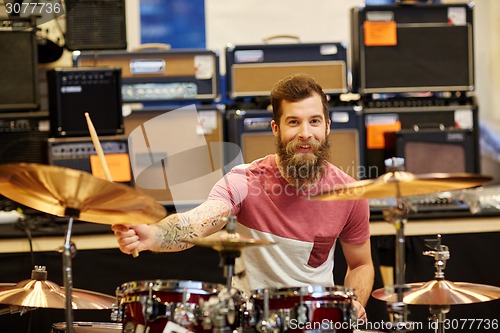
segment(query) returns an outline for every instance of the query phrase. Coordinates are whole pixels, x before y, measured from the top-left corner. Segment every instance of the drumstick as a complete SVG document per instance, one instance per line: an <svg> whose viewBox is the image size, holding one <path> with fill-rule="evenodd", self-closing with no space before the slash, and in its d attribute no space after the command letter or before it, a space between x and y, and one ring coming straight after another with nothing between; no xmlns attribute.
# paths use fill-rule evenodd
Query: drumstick
<svg viewBox="0 0 500 333"><path fill-rule="evenodd" d="M87 122L88 127L92 141L100 161L101 165L102 166L107 180L111 182L113 181L112 178L109 168L107 163L96 131L91 120L88 112L86 112L85 115ZM133 257L138 257L139 254L137 250L134 250L132 253Z"/></svg>
<svg viewBox="0 0 500 333"><path fill-rule="evenodd" d="M97 154L104 172L107 180L111 182L113 181L112 178L109 168L105 159L104 153L100 144L100 142L95 129L90 118L89 113L86 112L85 115L91 138Z"/></svg>

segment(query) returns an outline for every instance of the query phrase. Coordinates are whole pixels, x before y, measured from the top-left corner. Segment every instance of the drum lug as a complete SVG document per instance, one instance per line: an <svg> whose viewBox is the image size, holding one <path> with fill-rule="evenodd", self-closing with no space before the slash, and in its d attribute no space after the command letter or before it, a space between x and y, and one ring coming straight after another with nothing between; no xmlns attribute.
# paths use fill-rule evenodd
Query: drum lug
<svg viewBox="0 0 500 333"><path fill-rule="evenodd" d="M149 322L152 322L161 318L165 318L168 317L167 309L167 305L162 302L158 298L157 296L151 296L153 297L147 299L143 314L145 319Z"/></svg>
<svg viewBox="0 0 500 333"><path fill-rule="evenodd" d="M257 331L261 333L277 333L283 330L280 328L285 328L280 317L275 313L273 313L268 316L268 318L264 318L264 319L259 321L256 326Z"/></svg>

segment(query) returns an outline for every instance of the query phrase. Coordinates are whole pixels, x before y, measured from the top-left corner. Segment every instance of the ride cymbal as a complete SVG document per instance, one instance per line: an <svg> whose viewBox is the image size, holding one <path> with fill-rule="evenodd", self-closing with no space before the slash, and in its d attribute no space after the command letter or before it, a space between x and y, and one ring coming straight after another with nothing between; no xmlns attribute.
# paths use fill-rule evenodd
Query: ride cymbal
<svg viewBox="0 0 500 333"><path fill-rule="evenodd" d="M400 197L411 196L463 189L474 187L490 181L493 177L474 174L462 173L433 173L417 175L403 171L393 171L374 179L368 179L350 183L343 185L334 186L332 190L327 193L316 196L311 199L316 200L350 200Z"/></svg>
<svg viewBox="0 0 500 333"><path fill-rule="evenodd" d="M455 283L447 280L434 280L424 283L415 283L405 284L410 289L403 293L403 303L414 305L447 305L466 304L491 301L500 298L500 288L488 285L459 282ZM397 302L397 293L389 292L384 288L373 291L372 296L377 299L391 303Z"/></svg>
<svg viewBox="0 0 500 333"><path fill-rule="evenodd" d="M36 164L20 163L0 165L0 194L14 201L37 210L57 216L71 216L83 221L107 224L143 224L154 223L166 216L165 208L150 197L126 185L112 182L97 178L86 172L62 167Z"/></svg>
<svg viewBox="0 0 500 333"><path fill-rule="evenodd" d="M187 242L196 245L212 248L217 251L240 251L244 248L255 246L260 246L273 245L277 243L263 240L258 240L244 237L237 233L222 232L218 234L204 238L197 238L186 241Z"/></svg>

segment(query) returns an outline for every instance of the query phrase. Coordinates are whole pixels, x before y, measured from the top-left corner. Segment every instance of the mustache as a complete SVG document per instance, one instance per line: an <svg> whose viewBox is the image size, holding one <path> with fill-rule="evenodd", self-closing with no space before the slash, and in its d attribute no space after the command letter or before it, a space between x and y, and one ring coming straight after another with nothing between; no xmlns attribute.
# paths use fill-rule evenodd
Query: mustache
<svg viewBox="0 0 500 333"><path fill-rule="evenodd" d="M298 148L299 148L304 145L309 145L311 148L313 153L315 153L319 150L321 146L321 142L317 140L313 139L312 139L305 141L297 139L292 140L286 144L285 149L286 153L289 154L294 154Z"/></svg>

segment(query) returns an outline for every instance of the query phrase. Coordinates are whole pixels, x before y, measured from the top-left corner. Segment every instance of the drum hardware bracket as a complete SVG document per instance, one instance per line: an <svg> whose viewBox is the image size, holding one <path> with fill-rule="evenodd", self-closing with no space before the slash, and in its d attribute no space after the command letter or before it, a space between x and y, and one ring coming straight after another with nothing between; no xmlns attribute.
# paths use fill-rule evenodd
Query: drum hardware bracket
<svg viewBox="0 0 500 333"><path fill-rule="evenodd" d="M430 305L429 308L431 315L430 320L431 320L436 323L436 330L434 330L438 333L441 332L445 332L444 325L446 321L446 315L450 310L450 305Z"/></svg>
<svg viewBox="0 0 500 333"><path fill-rule="evenodd" d="M436 270L435 275L436 280L444 280L444 270L446 266L446 262L450 259L450 255L449 248L445 245L441 245L441 235L437 235L437 239L425 240L425 245L434 251L423 251L423 255L434 257Z"/></svg>
<svg viewBox="0 0 500 333"><path fill-rule="evenodd" d="M37 308L20 306L9 306L3 309L0 309L0 315L7 314L14 314L19 313L20 315L21 316L28 312L29 311L39 309Z"/></svg>
<svg viewBox="0 0 500 333"><path fill-rule="evenodd" d="M285 331L284 323L282 323L279 315L275 313L270 314L269 305L269 289L264 289L264 306L262 318L264 318L258 322L256 326L257 331L261 333L277 333L281 331L280 328Z"/></svg>
<svg viewBox="0 0 500 333"><path fill-rule="evenodd" d="M237 308L237 304L241 304L242 297L235 288L230 289L224 288L218 294L211 297L206 302L200 299L200 306L203 310L203 328L207 330L211 328L213 333L229 333L233 331L231 327L236 321L236 317L240 313L240 309Z"/></svg>

